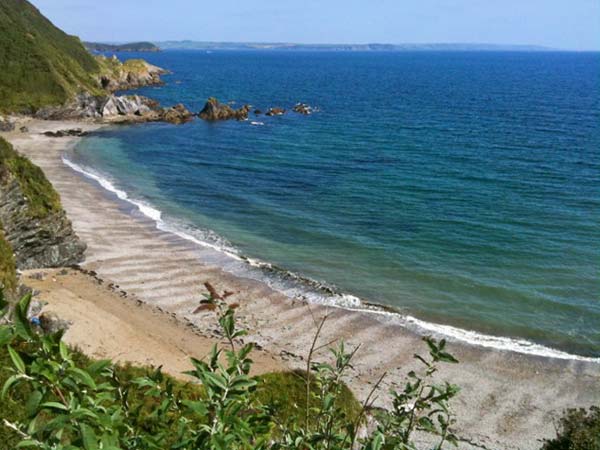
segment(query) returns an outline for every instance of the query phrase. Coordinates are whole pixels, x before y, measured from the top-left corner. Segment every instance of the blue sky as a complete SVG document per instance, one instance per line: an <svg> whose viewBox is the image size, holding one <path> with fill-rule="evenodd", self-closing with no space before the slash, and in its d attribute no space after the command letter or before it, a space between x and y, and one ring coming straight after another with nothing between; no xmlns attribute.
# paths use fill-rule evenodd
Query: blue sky
<svg viewBox="0 0 600 450"><path fill-rule="evenodd" d="M452 42L473 43L530 44L577 50L600 50L600 0L295 0L264 0L255 2L227 0L208 1L192 0L31 0L39 9L56 24L69 33L94 41L175 40L322 43L444 43Z"/></svg>

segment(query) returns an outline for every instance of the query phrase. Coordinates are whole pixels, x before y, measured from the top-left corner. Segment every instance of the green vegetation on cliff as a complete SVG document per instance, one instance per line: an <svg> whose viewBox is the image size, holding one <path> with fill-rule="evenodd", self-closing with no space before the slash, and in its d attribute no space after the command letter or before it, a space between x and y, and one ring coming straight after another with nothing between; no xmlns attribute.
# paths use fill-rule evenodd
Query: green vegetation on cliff
<svg viewBox="0 0 600 450"><path fill-rule="evenodd" d="M4 233L0 226L0 288L4 288L8 292L14 291L17 286L16 268L14 256L12 248L5 238ZM0 366L1 364L1 358L0 360Z"/></svg>
<svg viewBox="0 0 600 450"><path fill-rule="evenodd" d="M77 37L68 35L56 27L26 0L1 0L0 8L0 112L36 110L44 106L64 103L73 95L83 90L93 93L99 92L99 86L94 74L100 70L96 61L87 51Z"/></svg>
<svg viewBox="0 0 600 450"><path fill-rule="evenodd" d="M3 180L9 171L16 178L23 193L27 199L30 207L29 212L32 218L43 218L55 212L60 212L62 208L59 195L48 180L42 170L27 158L17 153L12 146L4 139L0 137L0 180Z"/></svg>

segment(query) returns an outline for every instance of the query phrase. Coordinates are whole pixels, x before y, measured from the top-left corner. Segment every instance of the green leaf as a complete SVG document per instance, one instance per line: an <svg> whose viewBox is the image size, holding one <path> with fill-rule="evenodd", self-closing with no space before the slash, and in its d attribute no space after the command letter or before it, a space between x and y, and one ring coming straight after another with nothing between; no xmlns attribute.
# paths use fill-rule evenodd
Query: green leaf
<svg viewBox="0 0 600 450"><path fill-rule="evenodd" d="M66 406L61 403L57 402L46 402L41 405L42 408L56 409L64 411L68 411L69 410Z"/></svg>
<svg viewBox="0 0 600 450"><path fill-rule="evenodd" d="M2 347L6 345L11 343L13 339L13 332L10 326L0 326L0 347Z"/></svg>
<svg viewBox="0 0 600 450"><path fill-rule="evenodd" d="M29 307L31 300L31 294L27 294L20 300L16 306L15 311L15 315L14 319L16 332L22 338L26 340L33 339L34 335L31 329L27 315Z"/></svg>
<svg viewBox="0 0 600 450"><path fill-rule="evenodd" d="M61 340L59 343L59 352L63 360L69 360L69 352L66 344Z"/></svg>
<svg viewBox="0 0 600 450"><path fill-rule="evenodd" d="M21 357L19 355L12 347L8 346L7 349L13 363L15 367L19 373L24 374L26 373L26 369L25 364Z"/></svg>
<svg viewBox="0 0 600 450"><path fill-rule="evenodd" d="M85 450L97 450L98 448L97 438L92 428L85 424L81 424L80 427L83 444Z"/></svg>
<svg viewBox="0 0 600 450"><path fill-rule="evenodd" d="M28 400L26 404L26 412L28 417L32 417L36 415L42 399L43 395L41 392L36 390L30 395Z"/></svg>
<svg viewBox="0 0 600 450"><path fill-rule="evenodd" d="M34 447L39 447L39 443L37 441L30 439L29 439L21 441L19 444L17 444L15 448L17 449L21 448Z"/></svg>
<svg viewBox="0 0 600 450"><path fill-rule="evenodd" d="M86 369L87 372L93 377L99 376L104 370L111 366L112 363L111 360L101 360L91 363Z"/></svg>
<svg viewBox="0 0 600 450"><path fill-rule="evenodd" d="M439 360L444 362L453 363L459 363L459 362L455 357L450 354L446 352L440 352L438 355Z"/></svg>
<svg viewBox="0 0 600 450"><path fill-rule="evenodd" d="M96 384L90 374L83 370L75 367L67 369L67 372L75 378L81 383L93 389L96 389Z"/></svg>
<svg viewBox="0 0 600 450"><path fill-rule="evenodd" d="M222 377L212 373L208 372L205 375L207 379L215 385L223 390L227 390L227 385L225 380Z"/></svg>
<svg viewBox="0 0 600 450"><path fill-rule="evenodd" d="M369 446L369 450L380 450L382 447L384 442L384 438L383 434L379 433L377 433L374 437Z"/></svg>
<svg viewBox="0 0 600 450"><path fill-rule="evenodd" d="M203 416L209 413L207 407L204 402L200 401L194 401L184 400L182 403L188 408L197 414Z"/></svg>
<svg viewBox="0 0 600 450"><path fill-rule="evenodd" d="M5 383L2 390L0 397L2 399L4 399L10 388L22 378L23 378L23 375L14 375L10 377L9 377Z"/></svg>

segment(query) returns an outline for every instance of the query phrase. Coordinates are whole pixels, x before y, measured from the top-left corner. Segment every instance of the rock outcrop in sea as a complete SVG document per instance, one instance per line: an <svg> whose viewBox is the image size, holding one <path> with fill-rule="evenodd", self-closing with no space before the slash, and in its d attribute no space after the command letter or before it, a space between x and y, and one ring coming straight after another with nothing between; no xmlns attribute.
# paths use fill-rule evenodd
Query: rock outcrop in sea
<svg viewBox="0 0 600 450"><path fill-rule="evenodd" d="M285 114L286 112L286 110L282 108L276 107L271 107L273 108L269 108L265 115L268 116L280 116Z"/></svg>
<svg viewBox="0 0 600 450"><path fill-rule="evenodd" d="M246 120L251 109L250 105L245 105L238 109L233 109L228 105L220 103L216 98L212 97L207 100L207 101L204 107L198 115L201 119L209 121L229 120L233 119L238 120Z"/></svg>
<svg viewBox="0 0 600 450"><path fill-rule="evenodd" d="M299 114L308 115L312 114L314 112L314 108L307 104L303 103L298 103L293 107L293 111L299 113Z"/></svg>

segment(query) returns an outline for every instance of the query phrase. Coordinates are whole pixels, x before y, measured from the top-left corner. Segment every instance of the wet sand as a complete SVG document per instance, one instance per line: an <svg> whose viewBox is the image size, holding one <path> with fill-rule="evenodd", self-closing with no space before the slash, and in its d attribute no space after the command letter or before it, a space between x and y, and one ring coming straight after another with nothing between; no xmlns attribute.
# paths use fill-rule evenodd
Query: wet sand
<svg viewBox="0 0 600 450"><path fill-rule="evenodd" d="M216 325L212 313L192 314L204 290L202 283L208 280L221 291L235 291L230 300L239 303L238 315L241 325L249 330L248 339L256 343L270 355L276 355L284 367L302 367L321 316L329 315L321 339L322 343L343 339L350 345L361 345L348 381L359 398L364 398L381 374L388 372L378 404L385 407L388 388L402 385L406 373L418 367L413 357L414 352L426 354L426 348L419 335L399 325L391 316L308 304L290 299L260 282L231 275L216 267L204 264L200 260L203 250L176 236L156 229L155 224L115 196L105 191L95 182L81 176L62 163L61 156L78 138L47 138L39 133L43 131L78 127L93 129L95 125L53 122L28 122L29 133L12 133L6 136L16 148L42 167L62 197L63 204L78 234L88 245L84 267L145 303L176 315L180 320L192 323L208 337L214 332ZM555 434L555 420L565 408L600 404L600 363L553 359L485 348L449 341L448 348L462 363L442 367L441 377L461 386L462 391L455 405L458 435L464 440L460 448L519 449L538 449L542 440ZM319 357L327 358L324 349Z"/></svg>

